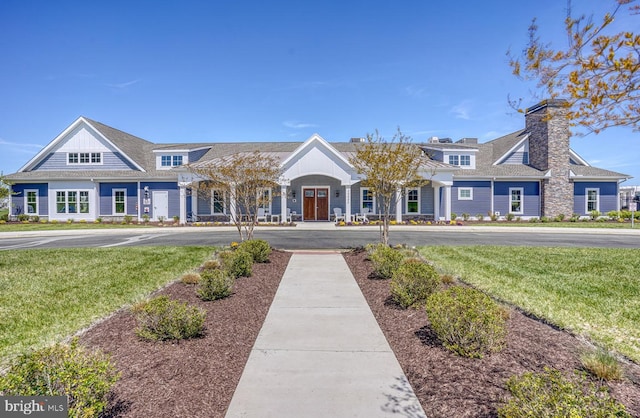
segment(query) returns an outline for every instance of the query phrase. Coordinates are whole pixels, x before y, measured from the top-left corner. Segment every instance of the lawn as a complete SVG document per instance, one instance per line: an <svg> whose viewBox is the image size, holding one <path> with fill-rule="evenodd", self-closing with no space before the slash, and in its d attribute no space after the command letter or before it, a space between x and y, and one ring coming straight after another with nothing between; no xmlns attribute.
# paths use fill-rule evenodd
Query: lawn
<svg viewBox="0 0 640 418"><path fill-rule="evenodd" d="M36 231L76 230L100 229L129 228L156 228L156 225L142 224L100 223L89 222L85 223L79 222L69 223L65 222L55 223L40 223L30 222L28 223L10 223L0 224L0 232L13 232ZM167 225L172 225L172 223L167 223Z"/></svg>
<svg viewBox="0 0 640 418"><path fill-rule="evenodd" d="M635 249L556 248L477 246L453 247L435 246L420 248L420 253L426 258L434 262L442 271L450 273L502 300L574 333L586 336L597 343L622 354L640 363L640 251Z"/></svg>
<svg viewBox="0 0 640 418"><path fill-rule="evenodd" d="M185 272L198 266L213 253L214 247L129 247L125 248L99 248L5 251L0 253L0 364L26 350L59 341L123 306L142 300L151 292L167 284Z"/></svg>

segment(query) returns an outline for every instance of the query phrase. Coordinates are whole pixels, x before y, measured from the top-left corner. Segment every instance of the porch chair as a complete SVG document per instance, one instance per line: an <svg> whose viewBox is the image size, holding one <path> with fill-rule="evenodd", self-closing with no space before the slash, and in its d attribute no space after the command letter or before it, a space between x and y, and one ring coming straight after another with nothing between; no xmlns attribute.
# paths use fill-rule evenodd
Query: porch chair
<svg viewBox="0 0 640 418"><path fill-rule="evenodd" d="M370 213L370 209L368 207L364 207L363 209L362 207L362 212L356 218L357 221L365 223L368 223L369 221L367 217L367 214Z"/></svg>
<svg viewBox="0 0 640 418"><path fill-rule="evenodd" d="M285 221L288 223L291 223L292 221L292 212L290 208L287 208L286 217Z"/></svg>
<svg viewBox="0 0 640 418"><path fill-rule="evenodd" d="M335 219L334 220L336 224L341 220L343 221L347 221L345 220L345 216L342 212L342 209L337 207L333 209L334 211L334 215Z"/></svg>
<svg viewBox="0 0 640 418"><path fill-rule="evenodd" d="M257 218L257 222L261 222L261 221L266 223L267 221L267 214L265 209L263 208L258 208Z"/></svg>

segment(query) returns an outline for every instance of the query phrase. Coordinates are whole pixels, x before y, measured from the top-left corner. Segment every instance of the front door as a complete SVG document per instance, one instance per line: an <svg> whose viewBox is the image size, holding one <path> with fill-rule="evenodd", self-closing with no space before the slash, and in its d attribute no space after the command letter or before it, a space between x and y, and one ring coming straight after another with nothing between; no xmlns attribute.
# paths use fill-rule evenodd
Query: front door
<svg viewBox="0 0 640 418"><path fill-rule="evenodd" d="M167 220L168 216L168 191L155 191L152 193L153 205L153 219L157 221L163 220L163 221Z"/></svg>
<svg viewBox="0 0 640 418"><path fill-rule="evenodd" d="M327 188L304 188L303 191L304 198L303 199L303 221L315 221L320 220L325 221L329 221L329 194Z"/></svg>

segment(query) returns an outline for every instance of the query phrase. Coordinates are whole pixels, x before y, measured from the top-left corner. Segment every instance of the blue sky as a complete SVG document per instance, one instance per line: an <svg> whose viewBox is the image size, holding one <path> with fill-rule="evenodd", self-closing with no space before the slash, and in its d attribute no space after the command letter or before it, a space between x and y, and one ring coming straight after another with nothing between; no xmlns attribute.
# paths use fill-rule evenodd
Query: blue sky
<svg viewBox="0 0 640 418"><path fill-rule="evenodd" d="M43 1L3 0L0 6L0 170L7 174L15 172L81 114L153 142L303 141L316 132L329 141L343 141L378 130L390 138L398 127L419 143L433 136L453 138L478 137L481 143L523 128L524 118L509 107L507 97L522 97L524 106L536 104L531 85L512 77L505 51L520 51L527 42L527 29L533 17L537 17L542 37L558 46L566 45L562 22L566 14L565 0L458 2L416 0L234 1ZM573 138L572 148L593 165L635 176L624 185L640 184L640 140L630 129L615 129L602 134ZM612 7L613 0L574 0L574 14L601 14ZM625 17L616 24L637 32L637 20Z"/></svg>

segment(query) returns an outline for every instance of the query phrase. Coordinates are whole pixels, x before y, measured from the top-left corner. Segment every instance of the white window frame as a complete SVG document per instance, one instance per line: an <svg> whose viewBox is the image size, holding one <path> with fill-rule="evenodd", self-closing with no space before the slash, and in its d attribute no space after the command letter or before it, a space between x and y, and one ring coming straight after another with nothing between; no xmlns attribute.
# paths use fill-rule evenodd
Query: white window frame
<svg viewBox="0 0 640 418"><path fill-rule="evenodd" d="M90 195L88 190L56 190L55 207L55 213L60 214L77 214L84 215L89 214L91 209L90 204ZM69 210L69 193L75 193L75 211L71 212ZM64 193L64 202L58 202L58 197L59 193ZM58 211L58 205L60 203L64 203L64 211ZM86 211L82 210L83 205L86 205ZM81 198L86 195L86 202Z"/></svg>
<svg viewBox="0 0 640 418"><path fill-rule="evenodd" d="M509 212L507 213L519 214L523 214L524 212L524 188L522 187L516 187L514 188L509 188ZM514 191L518 191L521 193L519 194L520 198L519 200L520 206L520 210L518 211L514 211L512 210L513 206L512 205L514 201L513 198L513 193Z"/></svg>
<svg viewBox="0 0 640 418"><path fill-rule="evenodd" d="M257 207L259 208L263 208L270 214L271 214L273 198L272 200L272 196L273 197L271 188L259 188L258 191L259 195L255 197L258 199L258 203ZM268 199L268 205L263 205L265 204L261 203L260 195L261 193L264 197L266 194L266 199Z"/></svg>
<svg viewBox="0 0 640 418"><path fill-rule="evenodd" d="M160 163L161 167L171 167L172 161L173 160L172 155L161 155L160 159Z"/></svg>
<svg viewBox="0 0 640 418"><path fill-rule="evenodd" d="M523 164L528 165L529 163L529 153L528 151L524 151L523 154Z"/></svg>
<svg viewBox="0 0 640 418"><path fill-rule="evenodd" d="M458 190L458 200L473 200L473 187L459 187ZM467 191L469 192L469 196L463 196L462 193L463 191Z"/></svg>
<svg viewBox="0 0 640 418"><path fill-rule="evenodd" d="M102 160L103 160L101 152L67 152L67 165L102 165Z"/></svg>
<svg viewBox="0 0 640 418"><path fill-rule="evenodd" d="M585 191L585 213L589 214L592 210L599 211L600 209L600 205L599 207L600 201L600 189L598 188L586 188ZM590 204L589 194L590 192L594 192L596 193L595 200L595 204L596 208L594 209L589 209L589 202Z"/></svg>
<svg viewBox="0 0 640 418"><path fill-rule="evenodd" d="M126 215L127 213L127 190L122 188L117 188L119 189L113 189L112 192L112 214L115 215ZM124 208L123 212L117 212L117 208L116 193L118 193L119 192L123 192L124 194Z"/></svg>
<svg viewBox="0 0 640 418"><path fill-rule="evenodd" d="M460 156L456 154L452 154L448 156L448 158L449 164L452 165L459 166L460 160Z"/></svg>
<svg viewBox="0 0 640 418"><path fill-rule="evenodd" d="M421 212L421 191L419 187L410 187L405 189L405 213L408 214L420 214ZM409 203L412 202L416 202L417 204L417 211L413 212L409 212ZM409 195L411 191L417 191L417 200L409 200Z"/></svg>
<svg viewBox="0 0 640 418"><path fill-rule="evenodd" d="M24 213L30 215L38 215L39 213L39 193L37 189L25 189L24 192ZM35 196L35 211L30 213L29 208L30 208L29 203L29 194L34 192Z"/></svg>
<svg viewBox="0 0 640 418"><path fill-rule="evenodd" d="M371 213L376 213L376 199L374 195L370 192L370 188L366 187L362 187L361 189L360 187L360 203L359 210L362 211L362 210L365 206L365 202L367 203L371 202L370 214ZM371 196L371 199L366 201L364 199L365 192Z"/></svg>
<svg viewBox="0 0 640 418"><path fill-rule="evenodd" d="M171 160L171 166L174 167L179 166L183 164L183 156L181 155L172 155Z"/></svg>
<svg viewBox="0 0 640 418"><path fill-rule="evenodd" d="M224 191L218 190L212 190L211 195L211 213L214 214L226 214L226 196ZM216 211L216 197L215 199L216 194L218 194L222 197L219 200L222 206L222 212Z"/></svg>
<svg viewBox="0 0 640 418"><path fill-rule="evenodd" d="M469 155L460 155L459 158L459 165L464 167L468 167L471 166L471 156ZM463 164L463 160L464 158L465 162Z"/></svg>

